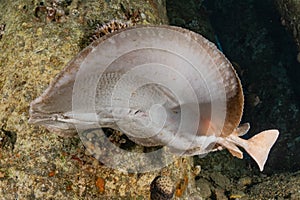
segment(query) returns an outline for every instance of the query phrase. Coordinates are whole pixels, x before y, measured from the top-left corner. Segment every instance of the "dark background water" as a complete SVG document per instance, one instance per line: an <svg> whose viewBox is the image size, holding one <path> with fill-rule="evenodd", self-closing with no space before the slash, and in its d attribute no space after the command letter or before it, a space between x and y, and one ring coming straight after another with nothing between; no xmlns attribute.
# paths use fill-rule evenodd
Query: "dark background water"
<svg viewBox="0 0 300 200"><path fill-rule="evenodd" d="M287 78L291 81L293 89L295 93L295 97L300 101L300 66L296 59L297 53L296 47L291 36L281 24L280 17L273 0L266 0L262 1L256 0L247 0L243 1L233 0L210 0L204 2L204 6L208 9L212 11L210 18L214 29L222 42L223 48L227 56L231 59L250 69L260 68L265 65L266 70L271 71L273 66L287 70L288 76L282 78ZM258 73L249 73L250 76L255 76L254 80Z"/></svg>
<svg viewBox="0 0 300 200"><path fill-rule="evenodd" d="M250 137L262 130L273 128L277 128L280 132L280 136L275 146L271 151L266 167L266 171L295 171L300 169L300 138L299 134L300 126L300 117L299 113L300 103L300 65L297 61L297 48L290 33L285 30L281 23L281 18L277 10L273 0L208 0L204 1L198 0L186 0L184 4L179 0L167 1L167 6L170 23L174 25L182 26L202 34L209 39L214 42L218 39L226 56L233 64L239 74L243 87L245 98L246 98L243 122L250 122L251 128L246 137ZM207 17L210 20L212 28L200 20Z"/></svg>

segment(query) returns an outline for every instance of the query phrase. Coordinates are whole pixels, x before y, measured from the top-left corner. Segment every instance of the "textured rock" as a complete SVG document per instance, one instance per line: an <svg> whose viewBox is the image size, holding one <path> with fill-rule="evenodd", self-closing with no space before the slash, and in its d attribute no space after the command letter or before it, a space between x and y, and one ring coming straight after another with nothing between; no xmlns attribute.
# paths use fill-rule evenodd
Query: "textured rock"
<svg viewBox="0 0 300 200"><path fill-rule="evenodd" d="M85 155L84 147L78 138L68 139L62 139L55 135L48 132L44 129L27 125L29 104L32 100L42 93L54 77L66 64L76 54L89 43L91 35L97 23L102 23L112 19L126 20L126 18L135 17L132 11L140 11L139 23L148 24L167 24L164 1L151 0L147 3L133 0L127 1L108 1L104 0L98 1L42 1L19 0L15 1L1 1L0 16L1 37L0 42L0 92L1 96L0 113L0 127L11 133L17 133L13 143L6 143L5 148L0 147L0 196L5 199L12 199L16 197L23 199L45 198L60 199L72 199L77 198L92 199L96 198L103 199L127 199L138 198L143 199L148 198L150 191L150 183L159 172L136 175L107 168L92 157ZM191 163L191 159L185 159L187 162L179 162L178 166L172 165L164 169L170 175L180 178ZM97 177L101 177L105 183L104 195L100 193L96 186ZM54 18L50 15L53 9L57 10ZM0 138L9 136L2 131ZM50 2L61 2L56 5Z"/></svg>
<svg viewBox="0 0 300 200"><path fill-rule="evenodd" d="M197 189L201 195L201 196L205 198L209 198L210 197L212 193L210 188L211 186L210 182L203 178L200 178L200 179L196 181L196 185Z"/></svg>
<svg viewBox="0 0 300 200"><path fill-rule="evenodd" d="M276 0L276 4L279 11L281 15L281 24L287 28L292 34L300 51L300 2L297 0Z"/></svg>
<svg viewBox="0 0 300 200"><path fill-rule="evenodd" d="M222 174L218 172L214 172L210 174L210 177L211 179L215 184L223 189L227 189L230 185L230 181L227 177Z"/></svg>

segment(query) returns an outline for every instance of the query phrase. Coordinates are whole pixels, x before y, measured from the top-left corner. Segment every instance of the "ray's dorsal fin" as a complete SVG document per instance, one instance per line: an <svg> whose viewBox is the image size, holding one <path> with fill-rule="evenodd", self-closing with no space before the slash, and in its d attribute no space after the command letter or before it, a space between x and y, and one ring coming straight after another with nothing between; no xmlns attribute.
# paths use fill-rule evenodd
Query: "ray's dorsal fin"
<svg viewBox="0 0 300 200"><path fill-rule="evenodd" d="M249 123L246 123L239 125L239 127L237 127L235 131L238 136L242 136L246 134L249 130L250 128L250 124Z"/></svg>

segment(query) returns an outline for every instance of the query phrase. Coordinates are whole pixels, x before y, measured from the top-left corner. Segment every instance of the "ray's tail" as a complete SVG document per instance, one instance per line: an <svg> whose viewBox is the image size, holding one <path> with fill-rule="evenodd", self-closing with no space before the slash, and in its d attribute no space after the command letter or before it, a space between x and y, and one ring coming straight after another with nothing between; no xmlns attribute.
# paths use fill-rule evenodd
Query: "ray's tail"
<svg viewBox="0 0 300 200"><path fill-rule="evenodd" d="M268 130L261 132L258 134L254 136L241 145L251 157L255 160L258 165L260 169L260 171L263 171L264 166L268 157L270 150L276 141L279 135L279 131L275 129L271 129L273 130Z"/></svg>

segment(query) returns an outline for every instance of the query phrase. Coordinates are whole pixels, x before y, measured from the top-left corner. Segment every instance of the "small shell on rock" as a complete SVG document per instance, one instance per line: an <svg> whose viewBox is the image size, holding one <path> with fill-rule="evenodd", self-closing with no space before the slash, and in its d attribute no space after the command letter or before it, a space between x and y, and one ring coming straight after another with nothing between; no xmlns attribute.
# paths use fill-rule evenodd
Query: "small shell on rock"
<svg viewBox="0 0 300 200"><path fill-rule="evenodd" d="M201 170L201 166L199 165L195 165L197 166L193 167L193 172L194 176L198 176L200 174Z"/></svg>
<svg viewBox="0 0 300 200"><path fill-rule="evenodd" d="M173 198L175 190L174 184L172 180L169 177L165 176L157 176L152 182L150 187L151 195L151 200L170 200Z"/></svg>
<svg viewBox="0 0 300 200"><path fill-rule="evenodd" d="M0 24L0 39L1 41L3 34L4 36L5 28L6 24Z"/></svg>

